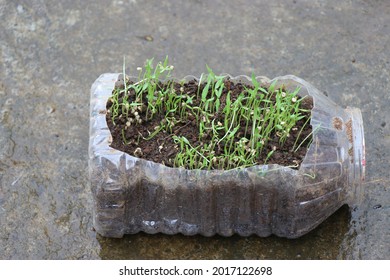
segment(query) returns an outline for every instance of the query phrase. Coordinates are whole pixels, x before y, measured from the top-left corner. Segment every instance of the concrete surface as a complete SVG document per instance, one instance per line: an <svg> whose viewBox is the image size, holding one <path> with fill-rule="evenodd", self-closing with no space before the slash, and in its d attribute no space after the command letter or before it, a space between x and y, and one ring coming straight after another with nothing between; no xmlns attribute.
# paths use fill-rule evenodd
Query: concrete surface
<svg viewBox="0 0 390 280"><path fill-rule="evenodd" d="M0 77L0 259L148 259L152 258L199 259L390 259L390 174L390 97L389 74L390 64L390 2L386 0L328 1L317 0L265 1L146 1L134 0L112 1L46 1L40 0L22 1L0 0L0 38L1 42ZM303 78L325 92L340 105L361 108L365 124L367 165L365 186L366 197L362 205L352 211L346 207L339 210L318 228L302 238L290 240L273 237L266 238L250 237L212 238L137 234L116 240L99 237L92 231L91 210L91 195L88 183L87 165L89 96L90 86L101 73L121 71L123 55L126 59L129 73L149 58L162 59L168 54L178 76L189 74L199 75L204 72L206 63L217 72L226 72L233 75L254 73L271 77L287 74L293 74Z"/></svg>

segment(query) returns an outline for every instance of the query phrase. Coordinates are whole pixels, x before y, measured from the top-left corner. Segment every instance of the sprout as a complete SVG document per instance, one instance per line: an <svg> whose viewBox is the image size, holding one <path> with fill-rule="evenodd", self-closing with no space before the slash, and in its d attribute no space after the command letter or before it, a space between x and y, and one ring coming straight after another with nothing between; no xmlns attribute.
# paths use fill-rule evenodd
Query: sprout
<svg viewBox="0 0 390 280"><path fill-rule="evenodd" d="M143 154L142 149L138 147L139 148L136 148L134 152L134 156L139 157L139 158L143 156Z"/></svg>
<svg viewBox="0 0 390 280"><path fill-rule="evenodd" d="M168 60L157 63L154 68L151 59L146 62L144 67L137 67L138 74L138 80L133 80L131 84L127 84L128 77L122 72L127 81L122 87L113 90L113 95L109 98L110 106L107 111L114 126L116 119L121 119L123 142L127 145L134 143L138 144L140 139L148 141L157 136L157 141L174 140L173 157L167 160L171 166L182 167L193 169L213 169L217 168L225 170L240 167L247 167L259 164L265 164L277 148L269 143L270 139L277 139L281 147L289 136L289 132L301 129L298 135L293 148L294 153L307 139L297 143L303 128L297 128L297 122L305 117L303 127L309 123L310 116L300 107L299 89L293 92L287 91L283 86L275 91L275 83L264 89L252 74L252 84L243 88L241 92L234 91L234 87L228 85L226 76L218 76L208 67L207 79L202 79L203 73L198 82L191 84L187 91L187 83L180 83L169 79L173 66L168 64ZM133 125L134 132L139 134L138 139L126 139L124 130ZM200 136L193 139L184 137L195 127L199 130L191 132ZM163 142L157 142L156 148L162 155L164 148ZM143 152L139 146L134 152L134 156L143 157ZM149 133L146 138L140 133L146 129ZM166 134L161 137L160 133Z"/></svg>

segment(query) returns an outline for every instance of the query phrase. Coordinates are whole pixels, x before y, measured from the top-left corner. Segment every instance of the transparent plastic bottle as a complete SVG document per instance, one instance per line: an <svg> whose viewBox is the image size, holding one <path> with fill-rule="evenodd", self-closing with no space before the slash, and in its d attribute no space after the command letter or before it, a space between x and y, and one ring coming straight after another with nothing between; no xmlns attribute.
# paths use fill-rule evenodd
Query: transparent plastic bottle
<svg viewBox="0 0 390 280"><path fill-rule="evenodd" d="M352 206L357 205L361 202L363 194L362 183L364 179L365 160L363 123L360 110L355 108L342 109L306 81L291 75L276 78L270 81L263 77L257 77L261 81L270 83L274 81L290 90L300 87L300 96L309 95L313 98L314 104L312 111L311 124L313 128L313 140L299 169L297 170L275 164L254 166L249 168L223 171L188 170L181 168L173 168L135 157L110 147L112 138L106 123L106 103L118 78L118 74L107 73L100 76L91 87L89 162L89 173L94 202L93 216L95 229L101 235L108 237L121 237L125 234L133 234L138 232L175 234L180 233L187 235L200 234L206 236L218 235L229 236L236 234L247 236L253 234L264 237L273 234L283 237L295 238L303 235L317 226L344 204ZM231 77L231 80L250 84L250 78L243 76ZM187 75L186 80L195 79Z"/></svg>

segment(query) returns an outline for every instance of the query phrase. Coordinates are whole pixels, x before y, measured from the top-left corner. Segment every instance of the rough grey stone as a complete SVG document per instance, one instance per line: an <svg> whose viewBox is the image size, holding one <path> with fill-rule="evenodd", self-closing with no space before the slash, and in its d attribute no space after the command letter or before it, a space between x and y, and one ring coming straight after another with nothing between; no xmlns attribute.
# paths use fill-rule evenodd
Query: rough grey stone
<svg viewBox="0 0 390 280"><path fill-rule="evenodd" d="M389 150L390 140L389 88L390 50L389 1L335 1L304 0L288 1L107 1L68 1L52 2L40 0L14 2L5 0L0 0L0 37L1 45L0 68L0 246L0 259L7 259L189 258L332 259L390 259ZM88 184L87 166L89 95L90 86L101 73L120 71L124 55L129 73L148 58L160 59L168 54L178 76L189 74L197 76L204 72L206 63L217 72L225 72L234 75L254 73L271 77L292 74L303 78L328 94L331 99L341 105L361 108L366 130L366 198L363 204L352 212L344 207L311 233L295 240L248 237L214 238L135 234L116 241L100 237L91 230L91 194ZM151 36L153 40L145 40L145 36Z"/></svg>

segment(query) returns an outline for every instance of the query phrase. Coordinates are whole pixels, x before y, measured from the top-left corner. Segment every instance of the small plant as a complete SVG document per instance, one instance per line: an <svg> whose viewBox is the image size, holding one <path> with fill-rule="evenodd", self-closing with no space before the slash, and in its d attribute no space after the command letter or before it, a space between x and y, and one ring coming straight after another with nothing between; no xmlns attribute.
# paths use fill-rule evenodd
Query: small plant
<svg viewBox="0 0 390 280"><path fill-rule="evenodd" d="M109 116L113 125L119 127L119 123L125 123L121 127L122 144L134 146L133 150L138 149L137 155L141 154L138 145L140 139L159 142L159 152L163 151L164 147L171 147L173 151L171 157L164 159L164 164L174 167L184 167L190 169L223 169L242 168L267 163L278 149L275 142L282 148L293 133L295 137L290 152L295 153L310 142L312 133L303 135L302 131L308 126L310 118L310 108L304 108L302 104L305 97L299 97L299 87L290 93L282 87L276 87L276 81L267 87L261 86L252 73L251 85L233 84L227 76L218 76L207 65L207 75L202 74L200 79L191 83L184 81L177 82L171 79L171 74L174 67L168 63L168 57L163 62L159 62L153 67L153 59L147 60L143 68L138 68L138 78L133 82L126 77L124 61L122 77L123 85L115 88L108 104ZM137 131L137 142L128 138L128 131ZM153 130L145 133L145 127L152 126Z"/></svg>

